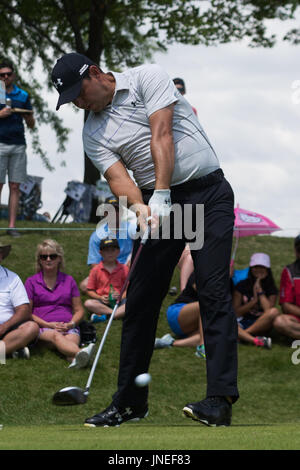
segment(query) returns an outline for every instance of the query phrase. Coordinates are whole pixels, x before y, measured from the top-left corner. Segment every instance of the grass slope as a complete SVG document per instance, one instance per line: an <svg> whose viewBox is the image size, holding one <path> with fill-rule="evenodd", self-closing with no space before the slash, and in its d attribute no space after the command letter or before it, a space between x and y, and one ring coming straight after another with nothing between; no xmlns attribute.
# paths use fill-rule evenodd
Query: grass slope
<svg viewBox="0 0 300 470"><path fill-rule="evenodd" d="M8 359L6 365L0 365L0 422L5 426L0 433L0 449L20 449L47 448L68 449L75 448L98 449L240 449L298 449L300 427L299 366L291 363L291 340L274 335L274 348L270 351L239 344L239 383L240 399L234 406L232 427L227 429L209 429L183 417L181 410L185 403L203 398L206 390L206 377L205 362L195 357L193 348L154 351L150 371L152 378L149 397L150 415L142 424L121 426L118 430L89 430L82 426L84 419L107 406L116 388L119 356L119 349L122 321L114 321L103 350L88 401L85 405L65 408L55 407L51 404L52 393L65 386L85 386L89 370L68 370L66 361L56 353L38 348L33 353L30 361ZM84 225L82 231L27 230L34 224L23 221L22 226L27 229L21 238L12 241L0 231L1 243L11 242L13 246L11 253L5 261L5 266L19 274L23 281L34 272L34 255L37 244L45 238L54 238L63 245L66 257L66 272L73 275L78 284L88 273L86 262L88 240L93 227ZM278 286L282 267L293 260L292 239L265 236L240 239L236 263L237 269L247 266L251 253L263 251L270 254L274 276ZM165 316L166 308L175 298L168 295L164 301L161 311L157 334L162 335L169 331ZM178 286L179 278L176 270L171 284ZM100 324L97 328L100 339L106 325ZM81 228L70 224L58 228ZM47 224L39 224L38 227L49 228ZM17 432L18 439L12 439Z"/></svg>

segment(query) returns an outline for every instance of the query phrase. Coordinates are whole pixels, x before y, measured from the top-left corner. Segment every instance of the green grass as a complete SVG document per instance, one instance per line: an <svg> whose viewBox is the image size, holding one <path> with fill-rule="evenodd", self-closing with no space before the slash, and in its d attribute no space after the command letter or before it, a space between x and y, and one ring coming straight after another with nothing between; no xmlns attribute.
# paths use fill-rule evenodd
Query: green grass
<svg viewBox="0 0 300 470"><path fill-rule="evenodd" d="M292 365L291 356L294 351L290 346L291 341L275 334L272 351L239 344L239 384L240 398L233 408L232 427L214 429L205 427L183 417L181 410L185 403L203 398L206 390L206 377L205 362L195 357L194 350L189 348L154 351L150 372L152 376L149 399L150 416L140 424L125 424L116 429L87 429L82 426L86 417L98 412L109 404L116 387L122 321L114 321L103 350L88 400L85 405L70 407L54 407L50 401L54 392L65 386L85 387L89 370L68 370L66 361L56 353L38 348L33 352L30 361L8 359L6 365L0 365L0 422L4 427L0 434L0 449L295 449L299 448L300 418L299 375L300 365ZM66 261L66 272L72 274L78 283L89 273L86 264L88 238L94 226L90 225L91 231L25 231L21 238L12 241L0 231L0 241L12 243L13 249L3 265L19 274L23 281L34 272L34 257L36 245L45 238L54 238L64 246ZM291 239L264 236L240 239L235 267L242 268L247 266L251 254L257 250L270 253L275 280L278 286L282 267L293 260L293 247ZM175 298L168 295L162 305L157 334L162 335L169 331L165 316L166 308ZM177 269L171 284L178 286L179 278ZM100 339L106 325L100 324L97 328ZM27 228L35 226L30 222L23 222L21 226ZM80 228L80 225L68 225L57 228ZM46 223L37 227L49 227ZM0 227L5 225L2 220Z"/></svg>

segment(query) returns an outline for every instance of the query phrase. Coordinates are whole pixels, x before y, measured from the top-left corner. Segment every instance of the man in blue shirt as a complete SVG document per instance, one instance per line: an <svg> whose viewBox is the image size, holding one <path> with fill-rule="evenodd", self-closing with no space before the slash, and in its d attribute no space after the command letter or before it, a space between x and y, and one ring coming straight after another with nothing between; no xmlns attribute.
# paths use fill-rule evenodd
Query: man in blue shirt
<svg viewBox="0 0 300 470"><path fill-rule="evenodd" d="M14 237L21 236L15 227L19 200L19 189L20 183L24 182L26 178L26 165L27 161L26 150L26 145L23 119L25 120L27 127L33 129L35 122L28 93L18 87L14 84L15 76L13 65L9 62L2 62L0 65L0 79L4 82L6 90L6 105L0 103L0 197L6 178L6 174L8 174L9 190L9 199L8 203L9 213L9 227L7 233ZM15 109L28 109L30 113L16 112L12 111Z"/></svg>
<svg viewBox="0 0 300 470"><path fill-rule="evenodd" d="M118 201L115 197L110 197L105 200L105 204L111 204L114 208L116 212L116 222L115 227L110 227L106 224L98 227L95 232L94 231L90 237L87 263L91 269L102 261L102 257L100 253L100 243L102 239L110 237L115 238L119 241L120 253L117 259L120 263L125 264L129 263L131 258L131 254L136 233L136 224L122 219L122 214L120 218L120 207ZM85 294L87 285L88 277L80 283L80 288Z"/></svg>

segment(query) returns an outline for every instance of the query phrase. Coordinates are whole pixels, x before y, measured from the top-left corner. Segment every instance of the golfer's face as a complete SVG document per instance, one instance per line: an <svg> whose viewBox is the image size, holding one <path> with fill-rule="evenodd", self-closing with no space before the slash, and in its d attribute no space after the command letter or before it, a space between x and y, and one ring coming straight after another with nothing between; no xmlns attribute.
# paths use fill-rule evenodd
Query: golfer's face
<svg viewBox="0 0 300 470"><path fill-rule="evenodd" d="M89 111L98 112L102 110L110 103L111 99L111 95L106 88L97 78L93 77L89 79L83 79L82 84L81 91L79 95L73 102L78 108L84 109Z"/></svg>

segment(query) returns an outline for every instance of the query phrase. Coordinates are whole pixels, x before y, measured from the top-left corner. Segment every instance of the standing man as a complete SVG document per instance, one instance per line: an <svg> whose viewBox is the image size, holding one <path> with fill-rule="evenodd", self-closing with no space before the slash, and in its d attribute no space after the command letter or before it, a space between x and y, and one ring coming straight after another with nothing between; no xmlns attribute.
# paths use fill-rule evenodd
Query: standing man
<svg viewBox="0 0 300 470"><path fill-rule="evenodd" d="M209 425L231 425L232 403L238 399L237 378L237 326L229 290L229 268L234 219L233 204L233 193L220 168L218 159L204 131L189 104L178 91L166 72L157 65L145 65L130 69L123 73L104 73L88 58L76 53L70 53L58 60L52 72L52 80L59 93L57 109L63 104L71 101L80 108L90 111L83 133L83 139L85 151L98 169L103 173L116 197L127 196L129 206L135 204L141 227L146 229L148 216L158 219L170 214L171 204L179 204L185 211L185 203L195 212L198 204L204 205L204 248L192 250L198 295L203 326L207 359L207 391L205 399L185 406L183 410L187 416ZM162 237L149 239L144 247L134 271L128 288L125 315L123 322L118 383L118 389L114 395L112 403L103 411L84 421L87 426L115 426L127 421L146 417L148 412L148 387L138 388L134 382L135 376L148 371L154 345L156 328L162 302L167 293L173 272L187 241L183 236L180 240L173 236L169 239ZM133 257L139 244L137 240L134 245ZM127 170L132 170L136 185ZM171 213L170 220L174 221Z"/></svg>
<svg viewBox="0 0 300 470"><path fill-rule="evenodd" d="M0 197L6 177L8 173L9 191L9 200L8 204L9 214L9 227L7 233L13 237L19 237L20 235L15 226L18 208L20 183L24 182L26 178L26 165L27 161L23 119L25 120L27 126L32 129L36 123L32 113L28 113L13 112L12 108L33 110L32 109L28 93L18 87L14 84L15 76L13 65L9 62L2 62L0 65L0 79L5 83L6 91L6 99L7 105L0 104Z"/></svg>

